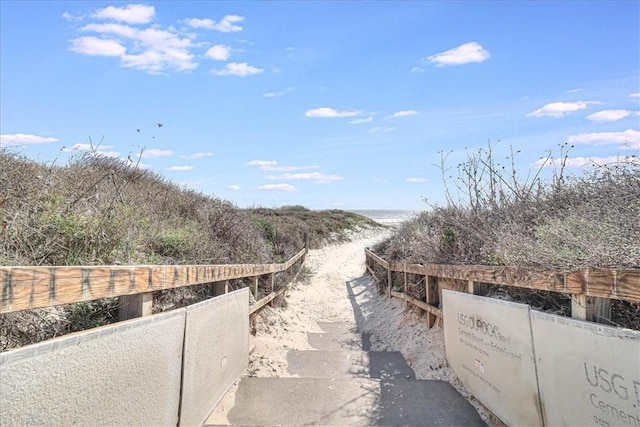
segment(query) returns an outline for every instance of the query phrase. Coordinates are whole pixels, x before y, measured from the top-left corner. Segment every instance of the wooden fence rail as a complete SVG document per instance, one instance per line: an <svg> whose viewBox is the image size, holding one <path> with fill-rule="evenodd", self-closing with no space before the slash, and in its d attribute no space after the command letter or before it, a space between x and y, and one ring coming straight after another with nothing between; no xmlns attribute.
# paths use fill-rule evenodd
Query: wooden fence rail
<svg viewBox="0 0 640 427"><path fill-rule="evenodd" d="M124 266L88 266L12 267L0 266L0 284L3 288L0 303L0 314L112 297L121 297L120 320L151 314L152 292L162 290L211 283L216 284L216 294L226 293L228 280L252 278L251 291L257 299L258 278L265 276L271 277L271 290L270 294L274 294L274 277L276 273L289 272L298 261L303 263L307 248L305 247L285 263L271 264L197 265L146 265Z"/></svg>
<svg viewBox="0 0 640 427"><path fill-rule="evenodd" d="M440 288L454 288L475 294L482 294L489 284L510 286L529 289L556 292L570 295L572 299L572 317L580 319L608 323L611 317L611 300L622 300L632 302L640 302L640 269L620 270L592 269L564 273L555 271L536 270L528 268L496 266L484 266L390 263L368 249L365 249L367 269L379 283L386 284L386 291L389 296L401 298L429 312L429 327L435 321L435 317L443 317L439 307L440 300ZM403 273L404 279L400 281L406 293L407 285L407 274L423 276L425 283L425 300L423 301L393 290L393 273ZM385 274L376 273L376 268L385 270Z"/></svg>

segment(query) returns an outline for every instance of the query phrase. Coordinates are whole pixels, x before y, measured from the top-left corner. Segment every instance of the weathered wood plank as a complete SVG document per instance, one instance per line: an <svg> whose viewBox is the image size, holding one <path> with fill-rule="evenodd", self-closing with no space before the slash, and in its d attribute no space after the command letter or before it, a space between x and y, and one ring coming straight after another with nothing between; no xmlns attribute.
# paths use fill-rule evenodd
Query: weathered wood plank
<svg viewBox="0 0 640 427"><path fill-rule="evenodd" d="M266 275L285 271L303 257L305 253L304 248L286 263L257 265L249 264L225 265L180 265L102 266L13 267L0 266L0 285L2 289L0 304L0 313L4 313L118 296L132 295L166 289Z"/></svg>
<svg viewBox="0 0 640 427"><path fill-rule="evenodd" d="M365 249L366 253L368 253L373 261L380 265L386 269L388 269L390 264L379 256L372 252L368 249Z"/></svg>
<svg viewBox="0 0 640 427"><path fill-rule="evenodd" d="M402 299L415 306L420 308L425 311L437 317L442 318L442 310L436 307L430 305L425 302L419 300L401 292L391 291L391 296Z"/></svg>

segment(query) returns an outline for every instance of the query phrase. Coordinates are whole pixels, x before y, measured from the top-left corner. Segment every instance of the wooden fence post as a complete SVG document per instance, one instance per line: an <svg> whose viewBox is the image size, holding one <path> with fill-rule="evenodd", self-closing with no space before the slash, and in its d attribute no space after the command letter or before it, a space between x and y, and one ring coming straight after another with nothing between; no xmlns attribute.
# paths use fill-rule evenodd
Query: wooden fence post
<svg viewBox="0 0 640 427"><path fill-rule="evenodd" d="M572 294L571 313L571 317L575 319L600 323L606 324L610 324L611 314L611 300L605 298L589 297L583 294Z"/></svg>
<svg viewBox="0 0 640 427"><path fill-rule="evenodd" d="M487 284L476 282L472 280L468 280L468 293L474 295L483 296L487 295L489 286Z"/></svg>
<svg viewBox="0 0 640 427"><path fill-rule="evenodd" d="M438 303L437 277L429 276L425 276L425 302L430 305L437 307ZM433 327L435 324L437 319L435 315L429 312L427 314L427 324L429 328Z"/></svg>
<svg viewBox="0 0 640 427"><path fill-rule="evenodd" d="M224 294L228 293L228 281L221 281L219 282L214 282L214 296L224 295Z"/></svg>
<svg viewBox="0 0 640 427"><path fill-rule="evenodd" d="M390 267L388 267L387 270L387 281L388 279L387 286L388 294L389 298L391 298L392 280L392 273Z"/></svg>
<svg viewBox="0 0 640 427"><path fill-rule="evenodd" d="M120 303L118 313L119 320L122 321L144 316L148 316L152 314L153 293L151 292L144 293L124 296L119 299Z"/></svg>
<svg viewBox="0 0 640 427"><path fill-rule="evenodd" d="M275 289L275 273L274 273L270 275L270 293L273 294ZM273 307L275 298L271 300L269 304L272 308Z"/></svg>
<svg viewBox="0 0 640 427"><path fill-rule="evenodd" d="M256 300L258 299L258 292L259 276L256 276L252 278L252 282L250 286L250 290Z"/></svg>

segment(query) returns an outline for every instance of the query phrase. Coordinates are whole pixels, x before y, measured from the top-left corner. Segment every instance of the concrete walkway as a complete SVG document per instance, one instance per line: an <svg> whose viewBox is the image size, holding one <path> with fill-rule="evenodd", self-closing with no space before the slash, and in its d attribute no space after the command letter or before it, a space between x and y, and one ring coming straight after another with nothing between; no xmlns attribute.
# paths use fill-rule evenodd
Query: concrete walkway
<svg viewBox="0 0 640 427"><path fill-rule="evenodd" d="M307 333L309 343L316 350L306 351L289 351L287 355L289 377L273 378L243 377L221 402L205 423L206 426L229 425L255 426L262 425L298 426L305 425L358 426L481 426L485 425L473 407L448 382L418 380L400 352L369 352L368 338L357 333L355 324L318 322L324 333Z"/></svg>

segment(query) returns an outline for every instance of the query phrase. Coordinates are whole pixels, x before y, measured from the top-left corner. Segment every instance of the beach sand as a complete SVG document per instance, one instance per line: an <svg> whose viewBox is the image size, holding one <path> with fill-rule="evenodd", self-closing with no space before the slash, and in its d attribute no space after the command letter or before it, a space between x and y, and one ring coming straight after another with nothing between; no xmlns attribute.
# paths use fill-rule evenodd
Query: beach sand
<svg viewBox="0 0 640 427"><path fill-rule="evenodd" d="M446 361L443 330L441 324L427 329L425 314L398 299L391 299L378 293L376 286L365 272L364 259L364 248L369 247L385 237L389 231L364 230L354 234L351 242L310 251L305 266L311 270L311 277L304 283L294 284L280 307L266 307L258 316L256 324L256 336L251 338L255 347L250 356L248 374L252 376L265 377L287 376L287 350L312 350L307 340L306 332L322 332L316 322L352 322L358 326L358 332L371 334L371 350L401 351L419 379L431 379L448 381L462 393L478 410L485 422L489 422L487 410L470 396ZM350 298L349 289L355 297Z"/></svg>

